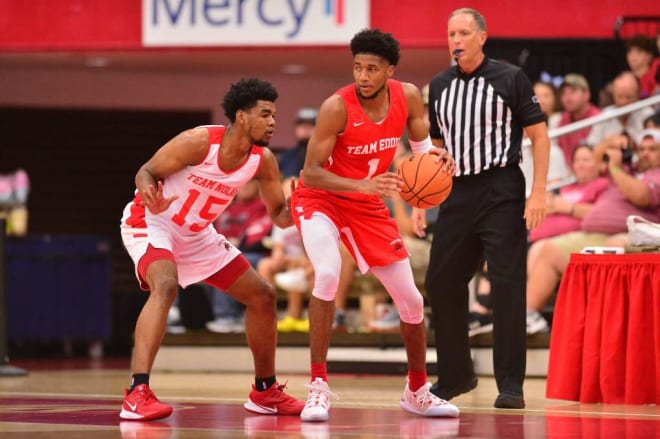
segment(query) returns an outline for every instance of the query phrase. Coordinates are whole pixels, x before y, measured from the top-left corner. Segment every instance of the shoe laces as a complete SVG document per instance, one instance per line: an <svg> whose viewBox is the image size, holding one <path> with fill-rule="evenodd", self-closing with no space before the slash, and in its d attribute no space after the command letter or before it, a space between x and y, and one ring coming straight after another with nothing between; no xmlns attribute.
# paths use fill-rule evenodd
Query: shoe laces
<svg viewBox="0 0 660 439"><path fill-rule="evenodd" d="M292 397L284 392L284 391L287 387L288 380L283 383L284 384L275 383L275 384L272 389L273 393L278 400L283 400L292 399Z"/></svg>
<svg viewBox="0 0 660 439"><path fill-rule="evenodd" d="M157 397L149 387L145 385L146 386L139 386L135 388L133 392L130 393L134 395L136 402L141 402L158 401Z"/></svg>
<svg viewBox="0 0 660 439"><path fill-rule="evenodd" d="M410 391L414 396L416 400L417 404L423 407L434 405L438 405L443 403L445 401L435 395L430 391L431 383L427 383L415 392Z"/></svg>
<svg viewBox="0 0 660 439"><path fill-rule="evenodd" d="M306 406L317 406L321 405L325 407L327 404L330 397L336 400L340 399L338 395L331 391L328 386L321 383L316 380L305 385L305 387L309 389L309 393L307 401Z"/></svg>

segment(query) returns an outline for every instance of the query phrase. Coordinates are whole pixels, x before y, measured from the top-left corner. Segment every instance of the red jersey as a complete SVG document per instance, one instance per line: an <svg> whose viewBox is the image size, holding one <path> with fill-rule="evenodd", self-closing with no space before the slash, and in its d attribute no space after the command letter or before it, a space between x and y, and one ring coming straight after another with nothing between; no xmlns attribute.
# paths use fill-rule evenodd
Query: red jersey
<svg viewBox="0 0 660 439"><path fill-rule="evenodd" d="M406 126L408 117L408 107L402 84L398 81L389 79L387 83L389 94L389 110L383 121L373 122L368 118L360 104L356 88L354 84L343 87L335 93L341 97L345 105L347 117L343 132L338 135L333 151L324 168L339 176L355 179L367 179L388 171L395 155L400 138ZM341 193L333 192L333 194L349 198L363 200L370 197L380 198L376 195L368 195L356 193ZM303 181L300 186L301 189L317 192L324 196L328 192L323 190L306 188Z"/></svg>

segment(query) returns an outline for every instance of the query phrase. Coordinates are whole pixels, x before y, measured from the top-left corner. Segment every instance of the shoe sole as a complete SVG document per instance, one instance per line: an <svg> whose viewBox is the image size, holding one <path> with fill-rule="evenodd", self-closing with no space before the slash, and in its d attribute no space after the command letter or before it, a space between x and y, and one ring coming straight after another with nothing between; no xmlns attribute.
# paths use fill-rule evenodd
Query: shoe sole
<svg viewBox="0 0 660 439"><path fill-rule="evenodd" d="M120 418L125 420L132 421L143 421L159 419L167 417L171 415L173 410L171 407L169 410L147 416L140 415L134 412L122 408L122 409L119 415Z"/></svg>
<svg viewBox="0 0 660 439"><path fill-rule="evenodd" d="M327 411L325 414L305 415L304 416L302 412L300 416L301 421L308 422L320 422L327 421L329 418L329 414Z"/></svg>
<svg viewBox="0 0 660 439"><path fill-rule="evenodd" d="M525 404L524 399L520 398L506 396L502 398L498 396L498 397L495 401L494 406L495 408L504 409L525 409Z"/></svg>
<svg viewBox="0 0 660 439"><path fill-rule="evenodd" d="M459 416L460 411L456 406L450 405L446 407L442 406L436 407L432 410L428 410L425 412L419 411L413 406L406 401L400 401L400 407L405 411L410 413L419 415L427 417L448 417L455 418Z"/></svg>

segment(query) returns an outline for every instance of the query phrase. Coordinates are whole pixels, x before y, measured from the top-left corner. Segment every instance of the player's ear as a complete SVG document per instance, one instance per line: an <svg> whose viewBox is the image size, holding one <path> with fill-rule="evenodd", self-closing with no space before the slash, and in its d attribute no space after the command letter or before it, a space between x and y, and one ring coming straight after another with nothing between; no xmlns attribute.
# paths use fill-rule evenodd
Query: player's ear
<svg viewBox="0 0 660 439"><path fill-rule="evenodd" d="M245 111L241 109L238 109L236 113L236 124L244 124L247 120L247 115Z"/></svg>
<svg viewBox="0 0 660 439"><path fill-rule="evenodd" d="M394 65L390 64L389 64L386 70L387 77L388 79L392 77L394 75L395 67Z"/></svg>

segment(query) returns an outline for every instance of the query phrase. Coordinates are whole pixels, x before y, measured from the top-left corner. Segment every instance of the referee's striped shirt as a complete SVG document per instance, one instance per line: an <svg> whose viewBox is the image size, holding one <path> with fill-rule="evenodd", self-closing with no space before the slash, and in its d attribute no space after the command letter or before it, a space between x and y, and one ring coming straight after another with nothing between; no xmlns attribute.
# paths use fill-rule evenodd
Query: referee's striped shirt
<svg viewBox="0 0 660 439"><path fill-rule="evenodd" d="M522 156L521 152L522 128L534 124L545 121L545 117L541 110L529 79L518 67L491 59L486 57L480 66L470 74L465 74L455 65L431 79L429 90L429 104L430 134L432 139L442 139L446 147L456 161L456 176L474 175L492 168L519 164Z"/></svg>

